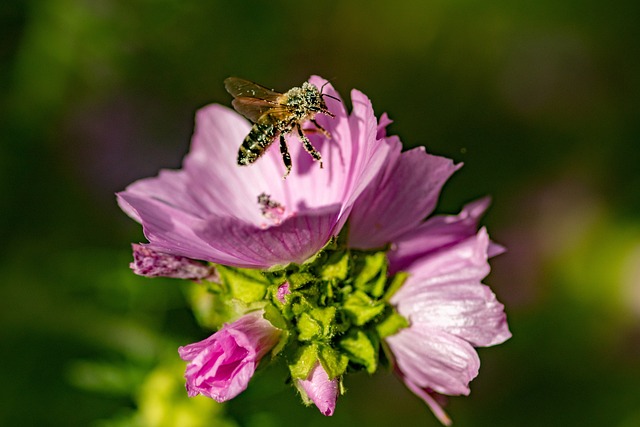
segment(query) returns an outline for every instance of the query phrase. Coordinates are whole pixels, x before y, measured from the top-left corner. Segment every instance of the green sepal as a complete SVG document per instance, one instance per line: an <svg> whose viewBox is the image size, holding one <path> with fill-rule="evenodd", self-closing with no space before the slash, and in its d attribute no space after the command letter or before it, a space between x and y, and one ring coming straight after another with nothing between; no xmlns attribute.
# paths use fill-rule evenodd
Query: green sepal
<svg viewBox="0 0 640 427"><path fill-rule="evenodd" d="M318 252L302 263L302 268L306 268L313 265L317 263L322 263L323 259L326 257L328 252L335 251L337 248L337 239L333 236Z"/></svg>
<svg viewBox="0 0 640 427"><path fill-rule="evenodd" d="M210 291L208 286L199 283L189 282L187 289L187 297L190 302L191 307L198 324L207 329L215 330L219 328L231 318L235 318L237 314L233 305L229 301Z"/></svg>
<svg viewBox="0 0 640 427"><path fill-rule="evenodd" d="M318 357L330 380L340 377L346 370L348 365L349 359L345 354L336 350L329 346L321 345Z"/></svg>
<svg viewBox="0 0 640 427"><path fill-rule="evenodd" d="M220 265L215 266L221 278L222 283L227 286L230 292L230 296L243 302L249 304L253 302L261 301L265 296L267 287L270 283L259 270L234 268Z"/></svg>
<svg viewBox="0 0 640 427"><path fill-rule="evenodd" d="M277 344L272 348L271 353L272 358L274 358L285 348L289 341L289 337L291 336L290 332L286 330L282 330L281 333L280 338Z"/></svg>
<svg viewBox="0 0 640 427"><path fill-rule="evenodd" d="M409 274L405 272L397 272L393 277L390 282L383 298L385 301L389 301L393 296L401 287L408 278Z"/></svg>
<svg viewBox="0 0 640 427"><path fill-rule="evenodd" d="M287 280L292 291L298 289L315 280L315 277L311 274L307 272L295 272L287 276Z"/></svg>
<svg viewBox="0 0 640 427"><path fill-rule="evenodd" d="M401 329L408 327L409 323L407 319L399 314L391 308L389 314L382 319L376 326L376 330L381 339L395 334Z"/></svg>
<svg viewBox="0 0 640 427"><path fill-rule="evenodd" d="M299 318L298 325L298 339L302 341L308 341L314 339L330 339L333 334L333 325L336 314L336 308L332 306L324 308L315 308L310 311L302 313Z"/></svg>
<svg viewBox="0 0 640 427"><path fill-rule="evenodd" d="M357 290L349 295L344 303L343 308L352 320L355 325L362 326L379 315L384 311L386 306L384 303L374 300L361 290Z"/></svg>
<svg viewBox="0 0 640 427"><path fill-rule="evenodd" d="M288 330L288 325L286 321L279 310L272 304L266 304L264 308L264 313L263 317L267 320L274 326L282 330Z"/></svg>
<svg viewBox="0 0 640 427"><path fill-rule="evenodd" d="M306 379L314 366L318 359L318 348L317 344L311 344L299 348L294 357L293 363L289 364L289 369L293 379Z"/></svg>
<svg viewBox="0 0 640 427"><path fill-rule="evenodd" d="M379 342L377 338L373 335L368 334L362 330L356 330L349 333L347 336L340 340L340 346L348 355L351 361L364 366L366 370L369 374L373 374L376 370L378 366L378 354Z"/></svg>
<svg viewBox="0 0 640 427"><path fill-rule="evenodd" d="M337 252L331 255L321 267L319 273L320 277L324 280L344 280L348 277L349 271L349 253L345 251Z"/></svg>
<svg viewBox="0 0 640 427"><path fill-rule="evenodd" d="M383 294L387 278L387 259L384 251L371 254L367 254L363 257L358 257L358 264L359 270L355 276L354 284L356 288L365 292L375 298L379 298Z"/></svg>

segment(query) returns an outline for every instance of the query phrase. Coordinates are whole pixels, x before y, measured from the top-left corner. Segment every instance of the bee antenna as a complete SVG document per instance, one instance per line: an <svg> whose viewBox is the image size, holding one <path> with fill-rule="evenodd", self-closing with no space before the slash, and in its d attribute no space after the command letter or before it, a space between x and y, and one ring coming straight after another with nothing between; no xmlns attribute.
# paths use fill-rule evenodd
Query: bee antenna
<svg viewBox="0 0 640 427"><path fill-rule="evenodd" d="M326 96L339 102L341 102L342 101L338 98L329 94L324 94L323 91L324 87L330 83L333 79L329 79L321 86L320 91L320 95L322 96Z"/></svg>
<svg viewBox="0 0 640 427"><path fill-rule="evenodd" d="M325 96L335 100L339 102L341 102L341 100L340 99L329 94L322 94L320 95Z"/></svg>

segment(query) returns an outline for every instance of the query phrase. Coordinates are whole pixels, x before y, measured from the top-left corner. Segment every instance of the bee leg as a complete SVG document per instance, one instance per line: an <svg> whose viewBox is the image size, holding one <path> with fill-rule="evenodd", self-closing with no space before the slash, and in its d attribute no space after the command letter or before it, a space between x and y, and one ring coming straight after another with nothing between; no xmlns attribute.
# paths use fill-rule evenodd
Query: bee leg
<svg viewBox="0 0 640 427"><path fill-rule="evenodd" d="M299 124L296 127L298 133L304 148L313 158L315 160L319 161L321 169L323 166L320 153L314 148L308 138L304 134Z"/></svg>
<svg viewBox="0 0 640 427"><path fill-rule="evenodd" d="M320 125L319 125L315 119L311 119L310 121L314 124L319 131L329 139L331 139L331 134L325 129Z"/></svg>
<svg viewBox="0 0 640 427"><path fill-rule="evenodd" d="M288 176L291 170L292 165L291 164L291 158L289 153L288 150L284 136L285 135L280 135L280 151L282 156L283 162L286 168L286 172L283 178L284 180Z"/></svg>

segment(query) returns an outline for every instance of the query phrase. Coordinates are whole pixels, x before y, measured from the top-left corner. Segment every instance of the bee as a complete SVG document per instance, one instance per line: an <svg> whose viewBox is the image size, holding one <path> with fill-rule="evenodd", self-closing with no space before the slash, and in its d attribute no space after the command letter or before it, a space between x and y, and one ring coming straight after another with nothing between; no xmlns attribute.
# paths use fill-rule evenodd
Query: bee
<svg viewBox="0 0 640 427"><path fill-rule="evenodd" d="M321 156L305 135L304 131L311 131L300 127L304 122L309 121L316 127L319 132L330 138L330 134L315 121L314 117L319 113L331 117L335 117L328 109L324 100L324 95L336 99L330 95L321 93L324 86L320 89L305 81L301 87L295 87L284 93L277 92L250 81L235 77L228 77L224 82L226 90L234 97L232 104L234 109L252 122L253 126L239 148L237 160L238 165L249 165L261 157L271 144L279 137L281 154L286 170L283 179L287 177L291 170L291 159L285 139L286 135L296 130L304 148L314 160L319 162L322 169Z"/></svg>

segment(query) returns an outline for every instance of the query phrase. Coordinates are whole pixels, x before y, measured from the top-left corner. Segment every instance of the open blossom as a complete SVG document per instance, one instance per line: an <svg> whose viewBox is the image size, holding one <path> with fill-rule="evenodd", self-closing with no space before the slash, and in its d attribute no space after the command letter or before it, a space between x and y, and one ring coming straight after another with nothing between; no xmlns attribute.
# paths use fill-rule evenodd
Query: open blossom
<svg viewBox="0 0 640 427"><path fill-rule="evenodd" d="M320 133L309 134L309 139L322 155L324 169L320 167L302 147L298 137L293 133L286 136L293 164L292 172L286 180L281 179L285 171L277 146L271 146L259 160L247 167L239 167L236 163L238 149L251 127L250 123L234 111L218 105L207 106L198 112L191 150L185 159L181 171L163 171L156 177L137 181L118 194L118 201L123 210L142 225L149 244L145 247L158 252L237 267L268 268L293 262L300 263L312 256L340 231L346 221L356 199L376 175L387 157L390 146L378 137L377 123L369 98L354 89L352 93L353 111L348 115L343 103L326 96L326 104L336 118L319 115L316 120L332 135L331 140ZM330 96L339 97L332 87L319 77L312 77L310 81Z"/></svg>
<svg viewBox="0 0 640 427"><path fill-rule="evenodd" d="M223 402L233 398L245 390L261 358L267 354L276 344L280 337L281 331L264 319L262 310L244 315L233 323L225 324L219 331L202 341L179 348L180 357L188 363L185 374L187 391L190 397L200 394L212 398L219 402Z"/></svg>
<svg viewBox="0 0 640 427"><path fill-rule="evenodd" d="M478 373L480 362L474 347L495 345L503 342L511 336L506 321L503 305L498 302L489 288L480 282L489 272L488 260L490 243L487 233L484 229L464 239L453 239L460 224L454 219L467 216L463 214L457 217L450 217L452 226L423 227L423 235L413 236L410 240L425 238L431 232L436 239L443 236L451 236L452 241L417 258L404 269L410 274L407 280L390 301L409 322L410 326L387 338L387 342L394 356L396 369L408 388L424 400L443 423L449 425L451 421L436 400L437 394L457 395L469 393L469 383ZM412 255L406 250L405 256ZM402 241L397 246L402 247Z"/></svg>
<svg viewBox="0 0 640 427"><path fill-rule="evenodd" d="M303 395L303 398L307 399L314 403L323 415L328 416L333 415L336 405L339 389L338 382L336 379L330 380L327 373L318 361L314 366L306 379L302 380L297 380L296 385Z"/></svg>
<svg viewBox="0 0 640 427"><path fill-rule="evenodd" d="M335 118L319 115L315 120L331 134L331 139L319 131L307 136L322 155L324 169L304 150L296 133L286 135L293 166L286 180L282 180L285 170L278 147L270 147L252 166L237 166L237 151L252 125L232 110L214 104L198 111L191 149L179 171L161 171L157 177L139 180L117 195L119 204L126 213L142 224L148 244L134 246L133 271L146 277L163 276L216 282L216 304L201 304L199 317L219 324L233 315L224 307L263 307L225 325L208 339L179 348L180 355L188 364L185 375L189 396L201 394L223 403L245 390L260 360L277 345L284 348L292 380L307 404L314 403L323 415L333 415L344 377L348 371L363 370L373 374L380 364L380 344L383 339L391 350L394 369L410 390L423 399L444 424L451 423L441 404L443 395L469 394L469 382L478 374L479 359L474 347L497 345L510 337L503 306L482 282L489 272L488 258L503 251L477 223L489 204L487 197L468 204L458 215L431 216L445 182L462 166L446 158L429 154L421 147L402 152L401 140L385 131L391 120L383 114L378 123L369 100L360 91L351 92L353 110L349 115L332 87L316 76L309 81L324 91L326 104ZM263 318L264 311L279 329Z"/></svg>

